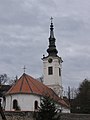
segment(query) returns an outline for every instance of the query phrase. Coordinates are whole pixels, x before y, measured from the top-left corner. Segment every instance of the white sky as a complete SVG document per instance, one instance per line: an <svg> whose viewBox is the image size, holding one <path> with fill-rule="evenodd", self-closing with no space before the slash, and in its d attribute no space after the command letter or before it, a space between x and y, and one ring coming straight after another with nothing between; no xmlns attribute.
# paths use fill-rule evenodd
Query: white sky
<svg viewBox="0 0 90 120"><path fill-rule="evenodd" d="M49 28L50 24L50 18L51 16L55 19L53 20L54 24L54 31L56 40L56 44L59 54L62 58L64 62L63 61L62 70L62 76L63 86L68 87L66 86L78 87L80 82L81 82L86 78L90 79L90 25L90 0L0 0L0 74L6 73L9 77L15 77L16 75L21 76L23 72L23 68L24 64L27 68L26 73L36 78L42 76L43 73L42 68L42 61L41 59L43 54L47 55L46 51L48 47Z"/></svg>

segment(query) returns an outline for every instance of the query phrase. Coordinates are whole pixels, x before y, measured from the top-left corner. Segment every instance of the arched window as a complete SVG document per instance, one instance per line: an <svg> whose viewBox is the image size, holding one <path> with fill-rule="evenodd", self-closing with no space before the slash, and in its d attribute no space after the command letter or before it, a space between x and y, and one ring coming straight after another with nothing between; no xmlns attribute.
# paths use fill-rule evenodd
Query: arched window
<svg viewBox="0 0 90 120"><path fill-rule="evenodd" d="M38 101L35 101L34 104L34 109L37 110L38 108Z"/></svg>
<svg viewBox="0 0 90 120"><path fill-rule="evenodd" d="M13 101L13 109L17 110L18 104L18 102L15 98Z"/></svg>

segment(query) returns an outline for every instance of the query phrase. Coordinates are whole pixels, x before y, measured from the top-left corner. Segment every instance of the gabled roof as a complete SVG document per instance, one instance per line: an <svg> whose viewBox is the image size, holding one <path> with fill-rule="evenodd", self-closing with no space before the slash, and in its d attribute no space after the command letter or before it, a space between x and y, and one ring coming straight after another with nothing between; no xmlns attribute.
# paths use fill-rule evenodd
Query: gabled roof
<svg viewBox="0 0 90 120"><path fill-rule="evenodd" d="M68 106L64 100L58 97L54 91L50 88L49 88L45 85L32 77L24 73L17 81L10 89L6 94L6 95L15 94L35 94L41 96L49 96L54 99L54 100L60 104L61 104L66 107L68 107Z"/></svg>

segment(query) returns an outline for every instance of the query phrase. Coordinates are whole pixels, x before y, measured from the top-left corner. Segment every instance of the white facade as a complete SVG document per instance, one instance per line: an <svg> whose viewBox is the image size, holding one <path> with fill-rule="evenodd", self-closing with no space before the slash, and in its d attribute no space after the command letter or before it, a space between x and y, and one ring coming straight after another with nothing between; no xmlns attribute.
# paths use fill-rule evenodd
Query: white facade
<svg viewBox="0 0 90 120"><path fill-rule="evenodd" d="M35 101L39 102L38 103L38 106L40 106L40 96L35 95L31 94L14 94L12 95L7 95L6 98L6 103L5 110L8 111L14 111L13 106L13 101L16 100L17 100L18 104L19 107L21 111L35 111Z"/></svg>
<svg viewBox="0 0 90 120"><path fill-rule="evenodd" d="M58 96L62 96L62 85L61 70L61 61L60 57L56 56L58 57L54 57L48 56L50 57L43 58L43 73L44 79L43 83L55 91ZM52 67L52 74L47 73L49 72L49 67ZM50 59L52 59L52 62L49 62Z"/></svg>
<svg viewBox="0 0 90 120"><path fill-rule="evenodd" d="M35 101L39 102L38 103L38 106L40 106L40 100L41 102L40 97L40 96L29 94L15 94L11 95L7 95L6 98L6 102L5 111L15 111L15 109L13 109L13 101L16 100L17 100L19 108L20 108L20 111L37 111L35 108ZM70 113L70 109L62 107L61 105L57 104L57 106L58 110L59 110L63 113Z"/></svg>
<svg viewBox="0 0 90 120"><path fill-rule="evenodd" d="M66 108L62 107L61 112L64 113L70 113L70 109L68 108Z"/></svg>

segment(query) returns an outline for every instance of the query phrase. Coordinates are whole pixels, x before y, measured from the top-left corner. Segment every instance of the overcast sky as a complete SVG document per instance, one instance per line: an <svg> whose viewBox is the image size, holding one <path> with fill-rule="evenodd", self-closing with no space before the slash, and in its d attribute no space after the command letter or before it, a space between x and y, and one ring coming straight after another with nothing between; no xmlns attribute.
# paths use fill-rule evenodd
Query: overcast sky
<svg viewBox="0 0 90 120"><path fill-rule="evenodd" d="M63 86L68 87L66 86L78 87L79 85L85 78L90 79L90 0L0 0L0 74L6 73L9 77L15 77L16 75L21 76L23 73L23 66L25 65L27 69L26 68L26 73L29 74L35 78L37 78L43 75L42 62L41 57L42 59L43 54L47 55L46 51L48 47L49 30L50 22L50 17L52 16L53 18L55 38L56 38L56 44L58 51L58 55L62 57L63 61L64 61L62 67L62 76Z"/></svg>

